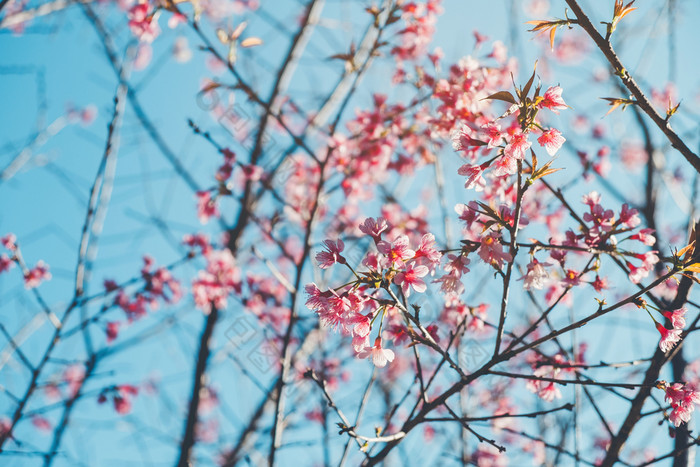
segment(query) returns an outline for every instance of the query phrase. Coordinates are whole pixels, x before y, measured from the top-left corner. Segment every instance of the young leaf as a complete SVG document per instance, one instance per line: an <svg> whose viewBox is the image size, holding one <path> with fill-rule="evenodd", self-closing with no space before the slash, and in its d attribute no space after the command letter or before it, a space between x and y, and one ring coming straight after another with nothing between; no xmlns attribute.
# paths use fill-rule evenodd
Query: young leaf
<svg viewBox="0 0 700 467"><path fill-rule="evenodd" d="M517 103L514 97L510 92L506 91L500 91L498 92L493 94L481 100L500 100L513 104Z"/></svg>

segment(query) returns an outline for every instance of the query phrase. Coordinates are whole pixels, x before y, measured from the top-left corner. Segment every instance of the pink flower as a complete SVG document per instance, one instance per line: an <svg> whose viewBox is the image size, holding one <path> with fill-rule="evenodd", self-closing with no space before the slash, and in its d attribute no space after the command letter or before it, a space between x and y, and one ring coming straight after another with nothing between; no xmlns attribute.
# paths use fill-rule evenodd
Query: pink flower
<svg viewBox="0 0 700 467"><path fill-rule="evenodd" d="M376 244L380 241L382 232L388 229L388 225L386 220L382 216L376 219L369 217L361 224L359 226L360 231L367 235L372 236Z"/></svg>
<svg viewBox="0 0 700 467"><path fill-rule="evenodd" d="M492 122L488 124L481 127L481 131L483 132L486 137L487 141L487 148L491 149L496 147L500 145L503 135L500 130L501 130L501 126L497 124Z"/></svg>
<svg viewBox="0 0 700 467"><path fill-rule="evenodd" d="M26 289L30 289L38 287L42 281L51 279L51 274L49 271L49 267L41 260L37 262L35 267L27 272L24 277L25 287Z"/></svg>
<svg viewBox="0 0 700 467"><path fill-rule="evenodd" d="M567 269L563 280L562 278L562 282L570 286L578 286L581 281L581 277L580 273L573 269Z"/></svg>
<svg viewBox="0 0 700 467"><path fill-rule="evenodd" d="M661 333L661 339L659 343L659 347L664 353L667 352L674 347L675 344L681 340L681 336L682 330L678 329L668 329L664 327L664 326L657 322L656 325L657 330Z"/></svg>
<svg viewBox="0 0 700 467"><path fill-rule="evenodd" d="M448 261L443 268L446 272L454 275L460 277L470 271L467 267L470 263L470 259L460 253L460 255L448 254Z"/></svg>
<svg viewBox="0 0 700 467"><path fill-rule="evenodd" d="M545 147L546 151L550 156L554 156L556 153L562 146L566 139L562 136L560 131L554 128L551 128L543 133L537 140L541 146Z"/></svg>
<svg viewBox="0 0 700 467"><path fill-rule="evenodd" d="M397 273L394 279L394 283L401 286L403 292L406 297L409 297L411 288L413 288L416 292L421 293L425 292L427 287L425 283L421 278L427 275L429 271L428 266L420 265L416 266L414 261L407 265L406 270Z"/></svg>
<svg viewBox="0 0 700 467"><path fill-rule="evenodd" d="M656 240L653 234L654 230L650 228L644 228L635 234L629 237L630 240L635 240L639 241L648 246L652 246L655 244Z"/></svg>
<svg viewBox="0 0 700 467"><path fill-rule="evenodd" d="M666 311L662 312L663 316L671 321L674 329L682 330L685 326L686 323L685 319L685 315L687 311L686 308L681 308L676 310L670 311Z"/></svg>
<svg viewBox="0 0 700 467"><path fill-rule="evenodd" d="M263 168L255 165L249 164L251 165L241 165L245 179L252 182L259 181L262 177L264 172Z"/></svg>
<svg viewBox="0 0 700 467"><path fill-rule="evenodd" d="M632 283L637 284L644 278L648 276L650 272L650 270L643 266L638 267L629 262L626 262L627 267L630 269L629 278Z"/></svg>
<svg viewBox="0 0 700 467"><path fill-rule="evenodd" d="M152 14L150 6L148 3L140 3L133 6L128 12L129 22L129 26L133 34L140 40L146 42L152 42L160 32L160 30L155 14Z"/></svg>
<svg viewBox="0 0 700 467"><path fill-rule="evenodd" d="M85 377L85 369L83 365L79 364L72 364L65 369L62 375L62 381L67 384L68 390L72 397L76 396L81 388Z"/></svg>
<svg viewBox="0 0 700 467"><path fill-rule="evenodd" d="M0 243L8 250L13 251L16 249L16 237L13 233L8 233L8 234L0 239Z"/></svg>
<svg viewBox="0 0 700 467"><path fill-rule="evenodd" d="M377 243L377 247L380 253L384 254L390 261L394 265L398 263L402 263L406 260L413 258L415 255L415 251L409 248L409 238L405 235L400 235L394 242L380 241Z"/></svg>
<svg viewBox="0 0 700 467"><path fill-rule="evenodd" d="M45 432L49 432L52 428L51 423L44 417L39 415L35 415L31 417L32 424L39 430Z"/></svg>
<svg viewBox="0 0 700 467"><path fill-rule="evenodd" d="M607 279L604 277L602 278L599 276L597 274L595 279L591 284L596 291L600 293L602 290L610 288Z"/></svg>
<svg viewBox="0 0 700 467"><path fill-rule="evenodd" d="M112 342L118 337L118 333L120 324L119 322L108 322L106 326L106 337L107 343L111 343Z"/></svg>
<svg viewBox="0 0 700 467"><path fill-rule="evenodd" d="M443 254L435 248L435 236L431 233L425 233L422 237L418 248L415 253L415 259L425 258L431 265L431 267L439 264Z"/></svg>
<svg viewBox="0 0 700 467"><path fill-rule="evenodd" d="M666 388L665 400L671 403L672 411L669 417L670 421L678 428L683 422L688 423L695 408L695 404L700 403L700 394L693 389L681 383L675 383Z"/></svg>
<svg viewBox="0 0 700 467"><path fill-rule="evenodd" d="M531 146L531 142L528 141L528 137L526 133L519 132L513 135L508 145L505 146L504 153L505 155L516 159L522 159L526 156L526 152Z"/></svg>
<svg viewBox="0 0 700 467"><path fill-rule="evenodd" d="M627 227L631 229L637 227L641 221L638 216L638 211L635 209L631 209L627 204L623 204L620 214L619 219L620 223Z"/></svg>
<svg viewBox="0 0 700 467"><path fill-rule="evenodd" d="M478 145L483 145L483 142L480 141L473 138L472 135L474 132L470 127L466 125L462 125L459 129L454 130L450 133L450 137L452 141L452 146L455 151L464 151Z"/></svg>
<svg viewBox="0 0 700 467"><path fill-rule="evenodd" d="M446 294L454 294L459 295L463 293L465 289L463 284L461 281L461 276L449 273L442 276L432 281L434 283L441 283L441 291Z"/></svg>
<svg viewBox="0 0 700 467"><path fill-rule="evenodd" d="M544 401L551 402L555 399L561 399L562 396L560 391L553 382L549 382L544 384L539 390L538 393L539 397L543 399Z"/></svg>
<svg viewBox="0 0 700 467"><path fill-rule="evenodd" d="M0 273L7 271L12 267L14 266L14 261L7 256L6 254L2 254L1 256L0 254Z"/></svg>
<svg viewBox="0 0 700 467"><path fill-rule="evenodd" d="M113 401L115 410L117 413L122 415L127 414L131 411L132 406L131 402L131 398L138 394L138 388L132 385L122 385L116 387Z"/></svg>
<svg viewBox="0 0 700 467"><path fill-rule="evenodd" d="M216 199L212 199L210 191L200 191L196 193L197 201L197 211L199 220L202 224L206 224L211 217L219 217L219 213L218 208L216 203Z"/></svg>
<svg viewBox="0 0 700 467"><path fill-rule="evenodd" d="M358 353L358 357L363 359L370 358L372 362L376 367L381 368L385 367L388 362L392 362L394 360L395 356L393 351L389 349L384 349L382 346L382 341L381 337L376 337L374 346L365 348Z"/></svg>
<svg viewBox="0 0 700 467"><path fill-rule="evenodd" d="M549 87L542 97L544 98L538 104L540 108L546 108L552 111L557 114L559 113L558 110L562 110L568 108L561 96L563 89L559 86L555 86L553 87Z"/></svg>
<svg viewBox="0 0 700 467"><path fill-rule="evenodd" d="M330 240L324 240L323 243L328 251L317 252L316 259L319 263L319 267L323 269L330 268L334 263L346 264L346 259L340 254L344 249L344 242L338 238L337 242Z"/></svg>
<svg viewBox="0 0 700 467"><path fill-rule="evenodd" d="M465 189L474 189L478 192L483 191L486 183L482 176L483 170L487 167L483 165L473 165L465 164L458 169L458 174L469 177L465 183Z"/></svg>
<svg viewBox="0 0 700 467"><path fill-rule="evenodd" d="M516 158L505 155L496 160L493 165L493 174L500 177L502 176L515 174L517 171L517 162Z"/></svg>
<svg viewBox="0 0 700 467"><path fill-rule="evenodd" d="M546 279L549 277L545 267L551 265L548 263L540 263L537 259L533 258L531 262L527 266L527 273L518 280L524 280L524 285L525 290L537 289L540 290L544 287Z"/></svg>
<svg viewBox="0 0 700 467"><path fill-rule="evenodd" d="M192 292L196 306L202 310L205 314L210 314L212 305L218 309L222 309L226 307L228 296L233 292L240 293L242 288L241 271L237 265L235 259L228 249L223 250L214 250L207 255L207 267L205 271L200 271L198 277L192 282Z"/></svg>
<svg viewBox="0 0 700 467"><path fill-rule="evenodd" d="M509 253L503 251L503 246L499 240L501 235L494 233L490 233L490 234L482 238L478 254L483 261L500 269L504 261L511 261L512 257Z"/></svg>

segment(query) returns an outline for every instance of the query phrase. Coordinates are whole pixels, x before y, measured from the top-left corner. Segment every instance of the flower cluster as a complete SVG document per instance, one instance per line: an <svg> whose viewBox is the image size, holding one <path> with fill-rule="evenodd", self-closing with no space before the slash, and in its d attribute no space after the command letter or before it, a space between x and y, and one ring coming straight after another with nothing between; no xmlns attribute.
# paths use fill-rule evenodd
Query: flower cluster
<svg viewBox="0 0 700 467"><path fill-rule="evenodd" d="M665 400L671 404L672 411L668 419L678 428L682 423L686 423L690 421L691 415L695 408L695 404L700 404L700 393L693 388L686 384L679 383L675 383L670 385L665 384Z"/></svg>
<svg viewBox="0 0 700 467"><path fill-rule="evenodd" d="M536 140L550 156L554 156L566 140L558 129L553 128L545 129L536 121L537 112L542 109L548 109L555 113L568 107L561 96L563 90L558 86L548 88L542 96L535 96L534 101L527 97L519 105L510 93L503 91L498 99L506 100L512 104L506 115L516 115L508 127L504 128L496 121L500 119L487 120L482 123L468 120L451 133L453 148L469 161L458 170L459 175L467 176L465 187L469 189L473 188L480 191L484 186L483 172L490 167L493 177L505 177L517 173L519 161L524 161L532 145L528 135L536 130L542 134ZM479 155L490 157L486 162L475 164ZM498 150L495 156L491 154L493 149ZM530 117L522 118L529 113Z"/></svg>
<svg viewBox="0 0 700 467"><path fill-rule="evenodd" d="M141 270L141 275L145 286L131 297L123 289L119 289L114 302L118 306L125 312L130 322L141 318L147 314L148 308L157 310L159 300L169 303L176 303L182 296L182 289L178 280L174 278L171 272L165 266L154 269L154 259L145 255L143 259L144 265ZM109 341L117 338L118 325L112 323L107 326L107 337ZM113 281L106 280L104 285L108 292L117 289Z"/></svg>
<svg viewBox="0 0 700 467"><path fill-rule="evenodd" d="M141 41L149 43L153 41L160 33L160 29L157 18L158 12L154 10L148 1L142 1L132 7L128 13L129 23L129 27L134 35Z"/></svg>
<svg viewBox="0 0 700 467"><path fill-rule="evenodd" d="M423 278L440 265L442 254L435 248L435 240L432 234L424 234L418 242L412 242L406 234L400 234L392 239L385 234L391 229L385 218L367 218L358 229L373 241L377 250L367 254L361 263L367 271L356 272L343 255L345 245L341 240L335 241L327 240L323 242L325 250L317 253L316 259L320 267L326 269L336 264L345 265L352 273L356 280L338 288L321 291L316 284L307 284L306 291L309 296L306 305L318 314L322 323L352 337L354 349L358 357L371 359L374 365L381 367L394 360L394 352L383 347L381 331L385 316L395 314L398 308L406 306L400 303L392 285L398 286L401 297L408 298L413 292L422 293L428 288ZM378 319L379 330L372 346L370 335ZM382 298L381 290L388 294L389 298Z"/></svg>
<svg viewBox="0 0 700 467"><path fill-rule="evenodd" d="M4 253L0 254L0 273L8 271L17 263L21 266L24 271L24 284L26 289L32 289L37 287L43 282L51 279L52 275L49 271L49 266L43 260L39 260L33 268L28 268L24 263L14 234L10 233L0 239L0 243L6 250L10 252L10 255Z"/></svg>
<svg viewBox="0 0 700 467"><path fill-rule="evenodd" d="M240 293L242 288L241 271L229 249L222 250L211 250L205 256L207 263L206 269L199 272L197 277L192 284L192 291L196 306L206 314L210 314L212 307L222 309L226 307L228 296L232 293Z"/></svg>
<svg viewBox="0 0 700 467"><path fill-rule="evenodd" d="M110 398L112 399L114 408L118 414L123 415L130 413L132 408L132 398L137 396L139 391L136 386L126 384L126 385L111 386L103 389L98 396L97 400L99 404L103 404Z"/></svg>

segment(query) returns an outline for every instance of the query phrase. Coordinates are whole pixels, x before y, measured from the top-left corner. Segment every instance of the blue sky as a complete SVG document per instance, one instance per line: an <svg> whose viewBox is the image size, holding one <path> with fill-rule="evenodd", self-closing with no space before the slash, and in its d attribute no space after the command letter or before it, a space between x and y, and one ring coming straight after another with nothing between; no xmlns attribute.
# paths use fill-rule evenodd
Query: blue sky
<svg viewBox="0 0 700 467"><path fill-rule="evenodd" d="M33 22L22 36L0 29L0 171L34 138L39 120L42 128L65 115L67 106L96 106L99 115L92 125L70 124L33 150L31 160L12 179L0 182L0 234L14 232L30 265L43 258L51 267L53 280L41 286L41 292L59 312L71 298L74 269L87 197L101 157L117 82L94 30L78 6L64 12ZM111 410L86 397L75 419L75 430L62 446L85 461L113 465L146 457L151 465L172 464L174 443L156 441L180 436L182 412L202 317L187 297L179 305L155 312L177 314L181 321L161 339L129 351L105 363L91 389L116 382L139 382L152 374L162 379L162 398L138 396L135 415L116 421ZM169 264L184 253L177 243L183 234L203 229L196 219L193 192L181 181L142 128L131 105L127 108L121 133L117 177L90 289L92 293L101 290L102 278L128 279L139 272L142 254L149 253L160 264ZM197 39L183 28L171 32L162 19L163 35L155 41L152 66L131 76L139 101L171 149L202 187L210 187L219 159L210 146L188 129L187 119L194 120L225 142L226 134L195 98L204 77L211 77ZM639 10L620 26L615 45L627 67L645 88L662 88L673 74L683 103L673 125L683 134L689 131L691 147L697 146L699 78L696 49L700 2L679 0L675 26L675 73L669 59L668 18L658 14L658 2L639 2ZM475 28L514 50L526 74L543 50L523 22L533 19L518 7L511 34L509 7L518 1L472 2L446 0L434 43L445 51L446 62L473 53ZM324 59L361 34L365 21L359 2L328 2L324 24L318 30L290 90L294 98L312 105L333 84L343 65ZM608 108L599 98L620 95L614 86L594 82L594 74L605 66L593 48L581 61L569 65L552 63L542 74L544 84L560 83L573 110L560 116L564 129L579 112L606 126L611 141L627 138L638 139L630 111L601 119ZM225 317L215 338L220 345L213 359L219 389L238 404L222 408L222 427L234 435L262 393L229 359L225 333L236 317L234 312ZM286 52L286 38L267 17L252 16L248 30L264 39L265 45L242 55L238 68L265 95L272 79L270 71ZM620 360L644 353L654 332L642 316L625 314L585 330L579 337L618 343ZM15 334L41 312L31 296L26 293L16 272L0 275L0 313L2 323ZM394 101L406 94L389 84L394 62L381 60L367 76L351 107L367 105L373 92L386 92ZM262 11L285 26L294 23L300 10L298 1L262 0ZM565 153L560 161L572 170L560 173L558 181L573 184L572 199L600 186L578 183L575 154ZM122 11L101 7L122 54L130 40ZM13 360L0 370L0 384L15 394L22 393L27 377ZM46 322L29 334L23 348L33 360L42 354L50 327ZM179 64L169 57L173 37L186 35L195 56L189 64ZM662 194L663 223L680 227L682 200ZM622 173L619 186L631 200L641 200L642 174ZM564 134L579 148L595 152L599 143L572 132ZM667 166L689 173L679 153L667 151ZM456 203L464 197L461 181L455 180L448 187L449 198ZM62 357L71 358L83 348L79 340L61 351ZM313 427L290 434L304 440L318 436ZM563 17L563 2L551 1L550 16ZM197 264L179 269L180 278L193 277ZM154 321L134 324L124 334L136 333ZM0 413L10 413L11 403L0 396ZM24 437L33 432L29 423L22 424L19 433ZM452 171L460 164L455 155L445 166ZM354 389L338 397L351 405ZM261 385L268 385L270 373L257 374ZM591 348L591 360L610 355ZM588 11L605 2L581 2ZM9 465L28 465L26 459L13 458ZM239 95L241 109L256 112ZM154 219L166 221L169 231L160 229ZM230 222L234 206L224 204ZM663 145L662 135L654 131L654 141ZM43 447L49 438L32 440ZM305 452L299 447L288 449L295 454ZM359 372L369 374L367 366L357 367ZM527 305L514 301L516 309Z"/></svg>

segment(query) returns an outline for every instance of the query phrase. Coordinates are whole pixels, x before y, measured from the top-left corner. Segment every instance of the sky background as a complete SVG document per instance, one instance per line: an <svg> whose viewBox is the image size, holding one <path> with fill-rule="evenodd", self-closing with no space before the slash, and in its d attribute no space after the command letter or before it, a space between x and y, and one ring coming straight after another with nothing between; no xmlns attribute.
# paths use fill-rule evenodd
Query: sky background
<svg viewBox="0 0 700 467"><path fill-rule="evenodd" d="M0 171L49 125L60 126L68 108L94 107L98 114L92 124L70 123L31 150L30 160L10 180L0 180L0 234L16 233L28 264L42 259L51 266L53 279L40 287L53 309L63 310L71 298L75 264L89 190L103 152L117 81L93 26L77 6L29 23L22 34L0 28ZM597 82L607 69L588 41L588 53L571 61L555 61L543 40L533 39L525 20L564 16L564 2L554 0L541 18L529 15L533 2L445 0L433 44L443 49L446 63L471 54L482 58L490 52L490 42L501 39L527 76L539 57L538 73L545 86L560 83L571 109L556 119L569 141L559 159L566 169L556 176L574 201L595 188L617 209L623 203L599 184L583 182L574 150L598 151L602 141L592 139L589 131L576 132L571 125L577 115L587 115L590 126L603 125L607 134L602 142L641 141L630 110L604 118L608 104L597 98L621 95L611 82ZM147 345L135 347L106 362L88 389L93 391L110 384L156 380L160 395L141 394L136 400L134 414L116 419L111 408L96 404L96 397L85 397L62 446L70 455L56 464L71 465L75 457L90 465L117 465L144 460L147 465L171 465L174 458L202 316L187 296L177 305L154 312L178 317L171 331ZM88 294L100 292L103 279L125 280L139 273L142 255L149 254L160 264L169 264L186 253L179 244L182 235L201 230L216 232L216 225L201 226L196 217L194 197L144 131L131 105L127 107L121 134L116 181ZM183 26L171 31L162 17L163 34L154 42L152 62L143 70L134 70L130 80L140 103L173 152L201 187L213 186L212 175L221 161L209 144L193 134L186 124L189 118L244 155L246 143L237 143L219 126L197 94L205 78L230 79L210 64L197 39ZM683 103L673 125L687 140L691 149L698 146L697 132L700 76L697 53L700 1L676 0L676 14L671 23L662 2L638 1L639 9L620 25L614 44L628 68L645 90L662 88L673 78ZM366 23L362 2L329 1L288 93L309 112L342 73L342 64L326 58L342 51L362 34ZM227 341L226 333L241 315L228 313L217 331L213 366L219 391L237 404L221 406L220 428L232 441L262 394L257 386L268 387L272 373L243 358L236 364L229 355L247 353ZM272 72L286 52L289 34L302 9L295 0L261 0L261 9L247 16L249 32L264 39L264 46L243 52L237 68L264 96L269 92ZM612 357L619 361L651 354L656 336L646 317L627 310L588 326L577 338L591 341L589 361ZM0 320L11 334L24 336L23 349L31 359L40 358L51 324L41 321L39 308L14 271L0 276ZM391 102L401 101L408 94L392 85L393 60L381 60L370 70L350 107L368 106L373 92L387 93ZM669 178L672 196L665 190L660 199L661 223L682 231L683 212L692 196L686 185ZM616 186L630 201L642 201L643 174L625 170L614 154L612 160ZM120 59L131 40L122 11L110 4L97 8L117 42ZM0 386L15 394L22 394L28 377L12 358L0 367ZM287 449L280 465L291 465L306 452L303 444L321 435L315 426L304 427L300 429L291 431L288 438L300 443ZM668 172L688 181L692 173L678 152L666 150ZM172 58L173 38L187 37L193 59L183 65ZM417 205L421 186L431 180L419 174L403 191L406 207ZM413 442L405 446L405 458L435 463L438 455ZM446 186L450 203L465 202L462 180L453 175ZM612 2L581 1L583 8L601 20L610 13ZM49 442L24 421L17 432L42 449ZM338 392L338 400L352 408L358 385L350 385ZM61 357L70 359L83 350L79 338L61 348ZM460 159L448 149L445 153L445 170L454 175ZM196 262L177 271L185 286L201 264ZM155 323L143 320L122 331L124 339ZM369 365L353 365L355 381L364 381L371 372ZM243 114L256 115L254 109L237 94L234 107ZM491 38L480 50L474 50L474 29ZM24 457L4 457L3 465L34 465ZM588 307L578 317L593 310L592 293L576 297ZM10 413L13 404L0 394L0 413ZM557 36L584 40L580 31L560 31ZM611 402L605 407L613 413L624 413L628 408ZM527 309L524 297L515 295L514 310ZM222 204L225 220L232 222L233 205ZM626 285L610 291L610 300L631 288ZM501 287L495 283L477 293L487 296ZM662 233L678 247L685 239L671 236L671 231ZM277 135L272 147L286 147L285 138ZM643 440L647 428L640 424L634 436ZM197 455L206 460L212 452L204 445ZM47 403L38 397L29 408L39 409ZM665 142L656 130L653 139L661 147ZM613 371L600 373L600 379L617 377ZM474 280L488 270L475 268ZM307 269L308 280L314 279L313 267ZM460 233L454 218L453 236ZM439 210L429 204L437 221Z"/></svg>

